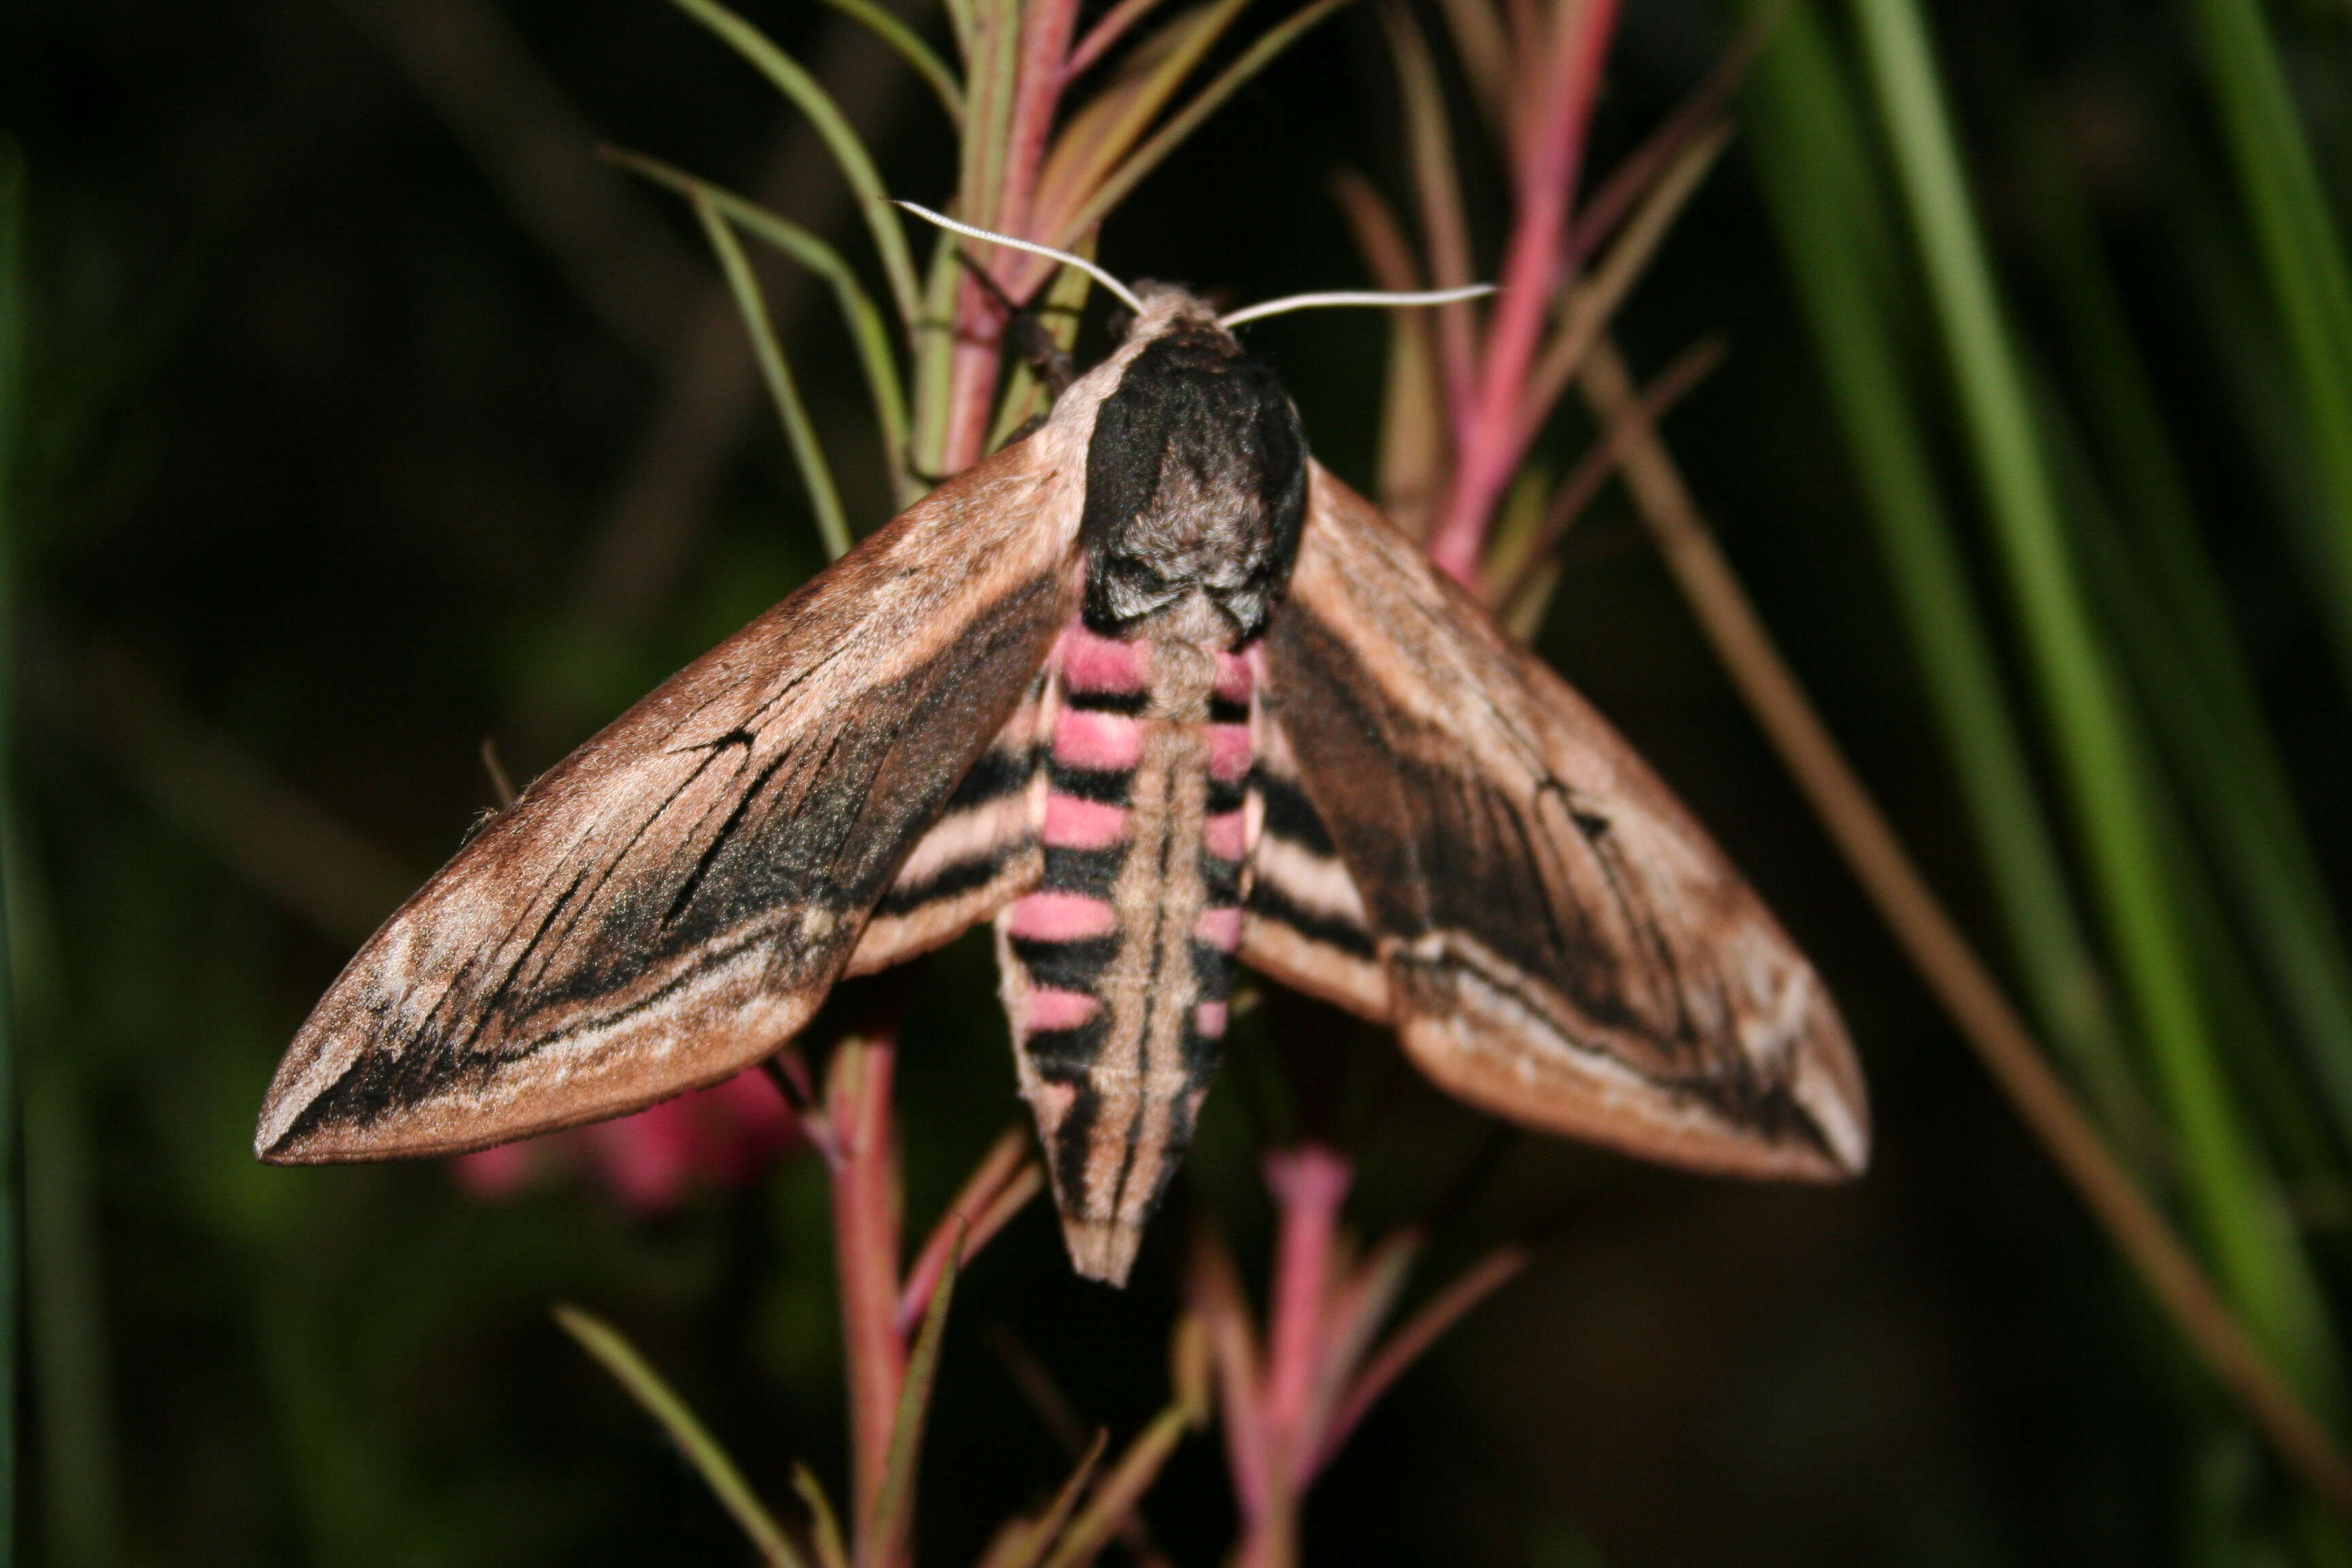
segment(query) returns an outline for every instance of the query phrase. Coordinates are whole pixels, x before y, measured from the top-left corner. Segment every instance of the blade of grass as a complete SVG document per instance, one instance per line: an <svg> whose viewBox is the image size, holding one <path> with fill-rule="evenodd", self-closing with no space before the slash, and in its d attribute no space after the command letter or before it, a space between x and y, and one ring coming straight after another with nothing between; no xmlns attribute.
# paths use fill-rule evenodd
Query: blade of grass
<svg viewBox="0 0 2352 1568"><path fill-rule="evenodd" d="M1044 1514L1025 1530L1021 1542L1000 1560L998 1568L1034 1568L1062 1534L1108 1447L1108 1430L1099 1428Z"/></svg>
<svg viewBox="0 0 2352 1568"><path fill-rule="evenodd" d="M793 1480L794 1489L809 1509L813 1520L812 1541L820 1568L852 1568L835 1510L817 1479L804 1465L795 1464Z"/></svg>
<svg viewBox="0 0 2352 1568"><path fill-rule="evenodd" d="M890 331L880 310L836 249L812 233L745 197L653 158L619 150L607 150L605 156L617 164L688 197L708 202L733 224L772 246L826 280L857 351L875 406L877 431L891 467L893 482L900 505L909 504L919 494L907 469L908 445L908 415Z"/></svg>
<svg viewBox="0 0 2352 1568"><path fill-rule="evenodd" d="M1402 3L1382 5L1380 15L1397 70L1407 151L1433 288L1453 289L1472 283L1474 265L1457 164L1451 143L1446 107L1433 59L1423 36ZM1449 429L1456 431L1469 416L1479 314L1477 303L1464 300L1434 310Z"/></svg>
<svg viewBox="0 0 2352 1568"><path fill-rule="evenodd" d="M768 1563L785 1568L803 1568L803 1561L726 1452L689 1408L615 1328L576 1306L562 1304L552 1310L557 1323L617 1381L664 1429Z"/></svg>
<svg viewBox="0 0 2352 1568"><path fill-rule="evenodd" d="M1414 540L1424 538L1446 456L1447 418L1428 311L1399 309L1390 312L1391 343L1380 425L1378 496L1385 513ZM1361 174L1343 170L1333 180L1333 193L1378 288L1411 292L1423 287L1412 250L1397 214Z"/></svg>
<svg viewBox="0 0 2352 1568"><path fill-rule="evenodd" d="M1028 1139L1026 1130L1015 1126L999 1137L950 1203L909 1268L898 1300L898 1322L901 1332L911 1331L928 1313L930 1297L951 1253L960 1254L967 1262L985 1241L976 1233L984 1217L1008 1190L1022 1191Z"/></svg>
<svg viewBox="0 0 2352 1568"><path fill-rule="evenodd" d="M1159 5L1162 0L1120 0L1079 40L1063 67L1064 85L1087 70L1138 22Z"/></svg>
<svg viewBox="0 0 2352 1568"><path fill-rule="evenodd" d="M2352 276L2284 68L2257 0L2195 0L2192 8L2238 180L2302 386L2304 416L2330 504L2323 537L2310 542L2315 564L2326 586L2323 605L2348 679L2352 679Z"/></svg>
<svg viewBox="0 0 2352 1568"><path fill-rule="evenodd" d="M2133 540L2084 538L2102 551L2094 581L2121 588L2137 573L2147 580L2131 586L2141 626L2117 618L2143 668L2147 705L2261 964L2284 1009L2342 1147L2352 1150L2352 963L2288 778L2189 500L2189 489L2075 179L2063 158L2047 155L2059 133L2046 118L2013 163L2024 176L2044 264L2064 304L2058 320L2119 501L2132 522Z"/></svg>
<svg viewBox="0 0 2352 1568"><path fill-rule="evenodd" d="M857 197L903 322L911 331L918 318L919 296L913 262L896 211L867 150L824 87L800 65L739 15L712 0L673 0L676 5L729 45L789 98L817 129Z"/></svg>
<svg viewBox="0 0 2352 1568"><path fill-rule="evenodd" d="M1882 918L2011 1104L2195 1352L2300 1478L2337 1511L2352 1515L2352 1464L2231 1310L2198 1260L2107 1146L1982 962L1943 907L1790 669L1708 529L1664 444L1654 435L1627 454L1628 488L1724 668ZM1591 357L1582 378L1587 402L1604 422L1633 405L1633 381L1612 345Z"/></svg>
<svg viewBox="0 0 2352 1568"><path fill-rule="evenodd" d="M1529 374L1518 412L1521 448L1534 440L1591 347L1646 271L1655 250L1729 142L1728 127L1719 126L1696 137L1671 160L1643 198L1593 272L1572 291L1559 328Z"/></svg>
<svg viewBox="0 0 2352 1568"><path fill-rule="evenodd" d="M1507 102L1512 74L1511 51L1502 20L1491 0L1440 0L1454 49L1481 114L1486 118L1490 131L1499 135L1508 114Z"/></svg>
<svg viewBox="0 0 2352 1568"><path fill-rule="evenodd" d="M2123 977L2157 1066L2158 1081L2177 1135L2183 1184L2231 1297L2306 1397L2329 1409L2337 1403L2340 1363L2306 1260L2277 1200L2262 1151L2250 1137L2221 1066L2182 935L2166 893L2142 773L2147 756L2088 612L1979 227L1924 21L1911 0L1852 0L1880 113L1912 219L1949 368L2048 723Z"/></svg>
<svg viewBox="0 0 2352 1568"><path fill-rule="evenodd" d="M909 1357L892 1429L887 1461L872 1510L859 1533L856 1561L861 1568L878 1568L904 1561L910 1552L915 1485L920 1446L939 1364L944 1328L956 1284L962 1249L961 1243L950 1248Z"/></svg>
<svg viewBox="0 0 2352 1568"><path fill-rule="evenodd" d="M838 560L849 549L851 538L828 465L776 338L757 279L735 237L730 225L709 198L698 190L690 193L693 205L740 309L758 362L810 498L819 534L830 558Z"/></svg>
<svg viewBox="0 0 2352 1568"><path fill-rule="evenodd" d="M971 110L964 122L956 216L982 226L999 227L999 204L1004 194L1003 170L1008 152L1008 137L1019 88L1021 16L1017 0L975 0L972 13L974 32L966 52L966 76Z"/></svg>
<svg viewBox="0 0 2352 1568"><path fill-rule="evenodd" d="M1779 17L1777 3L1763 15L1752 17L1696 87L1685 96L1665 121L1612 168L1578 211L1569 233L1568 251L1578 265L1614 232L1620 224L1688 145L1724 120L1727 102L1748 74Z"/></svg>
<svg viewBox="0 0 2352 1568"><path fill-rule="evenodd" d="M1853 95L1814 6L1789 5L1754 79L1748 136L1776 226L1914 650L1978 846L2013 964L2038 1016L2137 1169L2152 1169L2159 1137L2126 1057L2106 989L2036 785L1935 474L1889 316L1887 276L1894 269L1864 138ZM1750 0L1751 16L1764 13L1776 0Z"/></svg>
<svg viewBox="0 0 2352 1568"><path fill-rule="evenodd" d="M2228 760L2180 754L2210 742L2212 716L2184 639L2152 586L2152 574L2127 544L2069 408L2051 394L2046 376L2036 374L2037 423L2047 433L2063 491L2071 536L2081 552L2100 609L2174 766L2148 777L2148 799L2168 885L2214 1016L2230 1019L2229 1070L2248 1099L2282 1169L2294 1176L2333 1175L2340 1166L2304 1078L2281 1047L2269 1002L2255 985L2241 935L2224 917L2212 862L2228 859L2233 840L2226 828L2208 834L2203 854L2177 795L2176 779L2186 778L2192 805L2214 773L2229 772Z"/></svg>
<svg viewBox="0 0 2352 1568"><path fill-rule="evenodd" d="M943 477L956 340L951 318L964 271L958 258L956 237L942 232L936 241L926 277L923 312L916 330L911 409L912 451L908 465L915 483L927 489Z"/></svg>
<svg viewBox="0 0 2352 1568"><path fill-rule="evenodd" d="M910 27L871 0L824 0L829 5L867 27L920 75L940 100L951 123L961 126L964 112L962 93L949 68Z"/></svg>
<svg viewBox="0 0 2352 1568"><path fill-rule="evenodd" d="M1537 522L1515 537L1507 528L1497 527L1481 577L1483 596L1493 609L1516 603L1526 589L1528 574L1541 568L1619 466L1633 442L1663 421L1664 416L1720 363L1726 353L1722 339L1701 338L1654 376L1627 416L1612 423L1589 447L1551 494Z"/></svg>
<svg viewBox="0 0 2352 1568"><path fill-rule="evenodd" d="M1315 0L1257 38L1247 50L1146 142L1096 189L1062 225L1054 244L1067 248L1099 222L1220 106L1302 36L1349 0Z"/></svg>
<svg viewBox="0 0 2352 1568"><path fill-rule="evenodd" d="M1316 1471L1328 1465L1370 1407L1440 1337L1480 1302L1512 1279L1526 1266L1529 1256L1524 1247L1507 1245L1486 1255L1421 1307L1379 1350L1351 1384L1339 1405L1311 1466Z"/></svg>
<svg viewBox="0 0 2352 1568"><path fill-rule="evenodd" d="M1147 1493L1192 1424L1191 1414L1181 1402L1160 1412L1123 1454L1118 1465L1108 1474L1045 1561L1045 1568L1082 1568L1092 1563Z"/></svg>

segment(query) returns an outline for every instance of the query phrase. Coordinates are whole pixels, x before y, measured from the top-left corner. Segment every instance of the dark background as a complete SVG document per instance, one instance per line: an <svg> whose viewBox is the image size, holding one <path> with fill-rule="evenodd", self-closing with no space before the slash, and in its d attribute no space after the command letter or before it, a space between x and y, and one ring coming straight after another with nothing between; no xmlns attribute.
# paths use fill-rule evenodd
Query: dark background
<svg viewBox="0 0 2352 1568"><path fill-rule="evenodd" d="M585 141L611 140L748 189L797 167L774 199L864 255L829 170L752 72L656 0L494 0L495 43L416 40L446 8L376 0L17 0L0 22L0 113L30 166L31 355L19 508L31 1282L30 1531L45 1562L413 1563L750 1561L698 1482L546 1315L570 1299L617 1320L696 1403L771 1497L803 1457L835 1481L844 1463L822 1184L809 1160L646 1221L581 1181L486 1205L436 1167L264 1171L249 1156L252 1119L277 1054L352 945L492 800L476 750L488 734L526 777L814 569L822 556L699 240L671 202L584 167L585 209L536 218L479 153L479 115L560 92ZM2217 1468L2258 1466L1900 959L1747 719L1619 499L1580 525L1541 646L1684 793L1822 966L1861 1044L1881 1131L1870 1177L1833 1192L1696 1181L1527 1137L1433 1238L1423 1290L1507 1235L1545 1237L1538 1263L1398 1388L1315 1492L1310 1558L1371 1563L2133 1563L2181 1555L2185 1510ZM1065 1461L991 1346L1011 1335L1047 1362L1086 1418L1129 1433L1160 1405L1184 1227L1214 1214L1260 1276L1267 1230L1254 1151L1298 1130L1340 1139L1362 1163L1350 1221L1368 1234L1421 1215L1482 1152L1486 1124L1413 1081L1379 1036L1286 1004L1239 1035L1192 1172L1124 1296L1072 1280L1042 1205L975 1265L959 1299L925 1480L925 1560L970 1561L999 1517L1051 1491ZM1969 847L1750 174L1735 150L1683 222L1622 323L1638 367L1717 331L1730 356L1668 430L1774 631L1942 888L1981 926ZM1378 26L1365 9L1329 23L1218 116L1105 229L1106 263L1249 299L1362 279L1325 182L1342 164L1404 190ZM2134 205L2133 125L2181 111L2176 40L2136 5L1938 6L1964 120L1982 126L2022 80L2121 120L2102 208L2212 516L2233 518L2248 460L2206 426L2210 365L2166 323L2167 262ZM917 1223L1018 1110L984 945L966 942L924 969L901 1071ZM2273 534L2236 522L2212 539L2308 804L2343 798L2347 727ZM1375 315L1330 312L1269 324L1254 340L1286 376L1320 457L1367 483L1386 334ZM754 7L778 40L868 82L861 111L895 192L942 198L952 144L919 89L818 6ZM1703 5L1631 0L1596 134L1603 169L1699 79L1728 35ZM862 529L887 511L848 349L818 293L775 273L789 344ZM1146 1510L1180 1562L1214 1561L1232 1522L1214 1436L1188 1444ZM2336 868L2344 813L2313 818Z"/></svg>

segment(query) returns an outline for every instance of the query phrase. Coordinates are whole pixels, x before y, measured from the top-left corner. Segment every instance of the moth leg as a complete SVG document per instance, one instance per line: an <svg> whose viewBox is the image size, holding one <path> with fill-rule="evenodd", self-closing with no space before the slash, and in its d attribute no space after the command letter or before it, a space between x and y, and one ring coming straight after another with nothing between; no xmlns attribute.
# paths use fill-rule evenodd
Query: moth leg
<svg viewBox="0 0 2352 1568"><path fill-rule="evenodd" d="M959 252L959 257L974 278L1007 314L1007 332L1012 345L1045 388L1050 400L1057 400L1076 377L1073 357L1045 324L1043 317L1050 311L1067 312L1067 308L1019 303L1013 300L991 274L967 254Z"/></svg>

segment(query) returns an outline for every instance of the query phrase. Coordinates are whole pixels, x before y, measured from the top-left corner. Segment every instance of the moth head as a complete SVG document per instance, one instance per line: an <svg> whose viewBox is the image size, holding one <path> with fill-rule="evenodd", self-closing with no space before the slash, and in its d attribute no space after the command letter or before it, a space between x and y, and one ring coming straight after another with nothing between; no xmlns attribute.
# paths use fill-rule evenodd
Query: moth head
<svg viewBox="0 0 2352 1568"><path fill-rule="evenodd" d="M1244 352L1233 329L1286 310L1328 305L1437 303L1490 291L1486 286L1423 294L1339 292L1295 295L1224 314L1181 286L1146 281L1131 288L1086 257L961 223L904 201L896 205L954 233L1051 258L1087 273L1114 296L1129 313L1118 352L1064 394L1055 417L1084 434L1087 482L1081 531L1086 554L1085 621L1097 634L1130 639L1156 630L1236 647L1261 634L1295 562L1307 495L1307 455L1297 414L1271 368Z"/></svg>

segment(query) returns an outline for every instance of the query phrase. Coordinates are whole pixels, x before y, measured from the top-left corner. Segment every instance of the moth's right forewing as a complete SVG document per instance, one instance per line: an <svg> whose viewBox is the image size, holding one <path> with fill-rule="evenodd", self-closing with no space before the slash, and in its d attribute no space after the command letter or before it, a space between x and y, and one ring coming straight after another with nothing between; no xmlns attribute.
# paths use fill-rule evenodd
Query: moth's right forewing
<svg viewBox="0 0 2352 1568"><path fill-rule="evenodd" d="M1841 1020L1812 969L1706 834L1609 726L1360 497L1317 468L1297 572L1266 635L1265 705L1297 755L1299 776L1361 897L1389 981L1389 1009L1405 1048L1430 1076L1458 1095L1528 1123L1683 1164L1757 1175L1835 1176L1866 1162L1869 1123L1861 1077Z"/></svg>
<svg viewBox="0 0 2352 1568"><path fill-rule="evenodd" d="M1075 612L1083 450L1072 460L1070 431L1050 426L945 485L773 610L662 686L547 774L494 819L355 955L289 1049L265 1103L257 1149L273 1161L333 1160L454 1152L617 1113L733 1074L773 1051L804 1024L849 961L875 906L957 787L1020 709L1060 628Z"/></svg>

